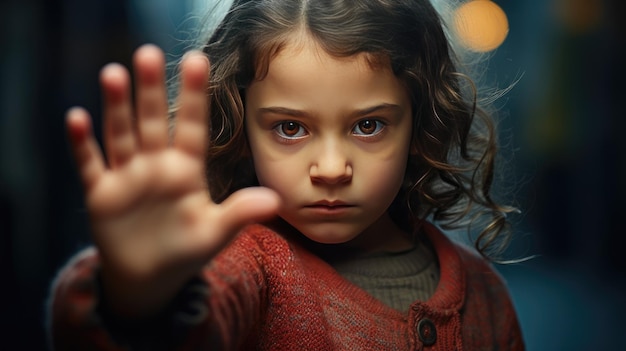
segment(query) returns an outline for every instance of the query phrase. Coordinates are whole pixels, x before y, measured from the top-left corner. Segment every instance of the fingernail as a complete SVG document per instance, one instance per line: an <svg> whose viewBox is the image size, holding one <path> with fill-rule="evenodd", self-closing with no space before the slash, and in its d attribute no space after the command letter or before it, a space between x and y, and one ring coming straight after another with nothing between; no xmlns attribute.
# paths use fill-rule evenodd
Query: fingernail
<svg viewBox="0 0 626 351"><path fill-rule="evenodd" d="M185 53L182 57L182 60L197 59L202 59L205 63L209 64L209 60L207 56L203 53L197 50L192 50L194 51L189 51Z"/></svg>

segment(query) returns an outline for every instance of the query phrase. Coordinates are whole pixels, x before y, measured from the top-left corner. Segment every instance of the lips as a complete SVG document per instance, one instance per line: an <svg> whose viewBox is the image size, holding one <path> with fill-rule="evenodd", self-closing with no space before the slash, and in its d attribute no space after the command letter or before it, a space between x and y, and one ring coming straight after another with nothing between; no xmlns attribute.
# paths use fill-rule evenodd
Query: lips
<svg viewBox="0 0 626 351"><path fill-rule="evenodd" d="M320 219L325 218L329 219L330 218L342 218L349 215L356 206L352 204L343 201L335 200L321 200L307 205L303 208L311 215Z"/></svg>
<svg viewBox="0 0 626 351"><path fill-rule="evenodd" d="M339 208L354 207L354 205L338 200L320 200L322 201L318 201L304 207L319 208L328 208L330 209Z"/></svg>

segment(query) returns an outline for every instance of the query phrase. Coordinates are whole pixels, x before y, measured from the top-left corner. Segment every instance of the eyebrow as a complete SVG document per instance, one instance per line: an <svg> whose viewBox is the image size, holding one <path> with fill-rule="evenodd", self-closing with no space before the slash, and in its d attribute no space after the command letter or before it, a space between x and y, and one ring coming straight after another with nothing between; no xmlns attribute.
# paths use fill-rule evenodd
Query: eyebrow
<svg viewBox="0 0 626 351"><path fill-rule="evenodd" d="M264 107L257 109L261 114L270 113L295 117L309 117L310 115L308 112L301 110L278 106L271 106L269 107ZM380 104L353 111L350 115L353 116L361 116L369 114L383 110L390 110L399 111L402 109L399 105L388 103L382 103Z"/></svg>

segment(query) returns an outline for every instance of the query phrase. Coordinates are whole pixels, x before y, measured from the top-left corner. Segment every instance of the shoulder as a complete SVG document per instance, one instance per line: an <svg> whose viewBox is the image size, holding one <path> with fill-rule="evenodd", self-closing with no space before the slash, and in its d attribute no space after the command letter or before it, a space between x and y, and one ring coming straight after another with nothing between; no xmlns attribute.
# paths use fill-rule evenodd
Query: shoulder
<svg viewBox="0 0 626 351"><path fill-rule="evenodd" d="M259 224L255 224L244 227L230 245L222 251L218 258L229 257L237 258L246 257L252 257L258 259L263 259L280 256L290 255L294 249L293 245L284 237L276 231L266 226Z"/></svg>
<svg viewBox="0 0 626 351"><path fill-rule="evenodd" d="M465 280L469 283L476 283L476 280L483 281L489 281L498 284L503 284L503 279L494 267L492 263L479 254L476 250L466 245L453 240L443 233L440 229L427 222L424 226L427 236L433 245L442 270L448 270L459 273L464 277L456 276L460 279Z"/></svg>
<svg viewBox="0 0 626 351"><path fill-rule="evenodd" d="M243 228L234 241L234 245L257 247L266 250L276 250L280 251L290 248L290 243L285 237L269 227L261 224L252 224Z"/></svg>
<svg viewBox="0 0 626 351"><path fill-rule="evenodd" d="M243 274L266 275L268 271L282 267L294 261L300 250L291 242L276 231L266 226L259 224L254 224L243 228L233 241L213 259L207 267L209 271L219 272L219 274L226 274L232 276Z"/></svg>
<svg viewBox="0 0 626 351"><path fill-rule="evenodd" d="M523 343L515 309L505 281L492 264L474 250L449 238L435 226L428 224L425 229L435 248L440 265L441 278L440 286L447 288L437 296L447 297L446 301L456 301L462 316L461 319L464 326L464 343L476 350L489 339L506 349L517 350L523 349ZM471 330L481 329L484 335L478 335Z"/></svg>

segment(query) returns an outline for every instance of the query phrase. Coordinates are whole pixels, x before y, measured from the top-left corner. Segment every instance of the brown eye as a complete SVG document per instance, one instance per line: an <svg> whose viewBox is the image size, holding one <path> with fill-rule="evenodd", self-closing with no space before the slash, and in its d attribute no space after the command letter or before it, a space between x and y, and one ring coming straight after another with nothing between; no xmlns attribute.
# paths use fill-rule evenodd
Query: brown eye
<svg viewBox="0 0 626 351"><path fill-rule="evenodd" d="M296 136L300 128L299 125L294 122L286 122L282 124L281 129L283 133L287 136Z"/></svg>
<svg viewBox="0 0 626 351"><path fill-rule="evenodd" d="M297 122L291 121L285 121L277 125L274 129L275 131L280 137L288 139L297 139L302 137L306 135L306 131L302 125Z"/></svg>
<svg viewBox="0 0 626 351"><path fill-rule="evenodd" d="M372 134L375 130L377 125L370 120L365 120L358 123L360 131L364 133L365 134Z"/></svg>
<svg viewBox="0 0 626 351"><path fill-rule="evenodd" d="M372 119L365 119L358 122L354 128L352 133L359 135L363 135L368 136L377 134L381 131L384 126L382 122Z"/></svg>

